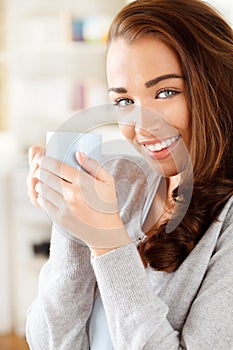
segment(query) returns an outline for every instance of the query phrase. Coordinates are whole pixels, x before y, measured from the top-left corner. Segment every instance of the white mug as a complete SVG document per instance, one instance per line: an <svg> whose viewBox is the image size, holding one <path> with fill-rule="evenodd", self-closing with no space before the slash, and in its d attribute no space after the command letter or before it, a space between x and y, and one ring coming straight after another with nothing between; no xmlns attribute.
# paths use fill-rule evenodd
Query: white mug
<svg viewBox="0 0 233 350"><path fill-rule="evenodd" d="M48 131L46 134L46 156L54 158L66 163L72 167L79 168L79 166L76 157L76 152L79 151L83 152L89 157L94 159L100 163L101 157L101 153L102 135L98 134L90 133L65 132L55 131Z"/></svg>

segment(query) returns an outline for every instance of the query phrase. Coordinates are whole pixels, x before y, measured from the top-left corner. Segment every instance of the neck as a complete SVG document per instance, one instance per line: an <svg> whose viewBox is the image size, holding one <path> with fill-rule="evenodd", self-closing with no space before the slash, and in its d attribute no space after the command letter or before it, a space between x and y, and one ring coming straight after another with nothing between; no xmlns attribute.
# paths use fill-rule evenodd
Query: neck
<svg viewBox="0 0 233 350"><path fill-rule="evenodd" d="M177 188L177 187L180 183L181 175L179 174L176 175L168 178L166 178L167 188L167 195L166 202L169 203L172 199L172 194L175 188Z"/></svg>

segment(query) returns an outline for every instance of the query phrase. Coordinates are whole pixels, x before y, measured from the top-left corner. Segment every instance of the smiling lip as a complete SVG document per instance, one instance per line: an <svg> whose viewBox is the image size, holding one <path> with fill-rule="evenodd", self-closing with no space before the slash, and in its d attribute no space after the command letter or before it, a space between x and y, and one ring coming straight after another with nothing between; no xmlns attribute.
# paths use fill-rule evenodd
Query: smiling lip
<svg viewBox="0 0 233 350"><path fill-rule="evenodd" d="M141 143L141 144L149 154L149 155L155 159L160 160L167 158L171 153L176 146L177 143L180 138L180 135L177 135L159 142L157 141L146 141Z"/></svg>

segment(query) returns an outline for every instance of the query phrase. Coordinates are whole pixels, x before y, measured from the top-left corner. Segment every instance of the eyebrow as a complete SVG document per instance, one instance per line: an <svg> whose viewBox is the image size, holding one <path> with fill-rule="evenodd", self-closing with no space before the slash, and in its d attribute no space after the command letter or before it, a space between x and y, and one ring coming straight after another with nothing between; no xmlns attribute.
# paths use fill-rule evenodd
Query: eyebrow
<svg viewBox="0 0 233 350"><path fill-rule="evenodd" d="M167 74L160 76L146 82L145 85L148 89L149 88L164 80L173 79L184 79L184 76L179 75L175 74Z"/></svg>
<svg viewBox="0 0 233 350"><path fill-rule="evenodd" d="M184 76L175 74L167 74L160 76L150 80L145 83L146 88L149 88L155 85L164 80L173 79L184 79ZM127 90L123 87L112 87L108 89L108 92L123 93L127 93Z"/></svg>
<svg viewBox="0 0 233 350"><path fill-rule="evenodd" d="M113 87L111 88L110 89L109 87L108 92L112 92L111 91L113 92L120 93L127 93L127 90L125 88L121 87Z"/></svg>

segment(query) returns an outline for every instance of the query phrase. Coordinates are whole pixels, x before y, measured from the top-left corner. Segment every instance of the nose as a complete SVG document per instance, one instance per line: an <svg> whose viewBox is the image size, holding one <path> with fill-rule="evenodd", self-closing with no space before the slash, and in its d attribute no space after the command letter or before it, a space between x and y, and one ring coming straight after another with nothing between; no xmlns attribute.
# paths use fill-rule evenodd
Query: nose
<svg viewBox="0 0 233 350"><path fill-rule="evenodd" d="M157 121L156 114L151 110L147 109L144 107L140 106L137 111L136 116L134 128L135 134L145 138L146 137L150 136L157 128Z"/></svg>
<svg viewBox="0 0 233 350"><path fill-rule="evenodd" d="M149 135L150 134L146 129L139 125L135 125L135 133L141 136L144 136L145 137Z"/></svg>

